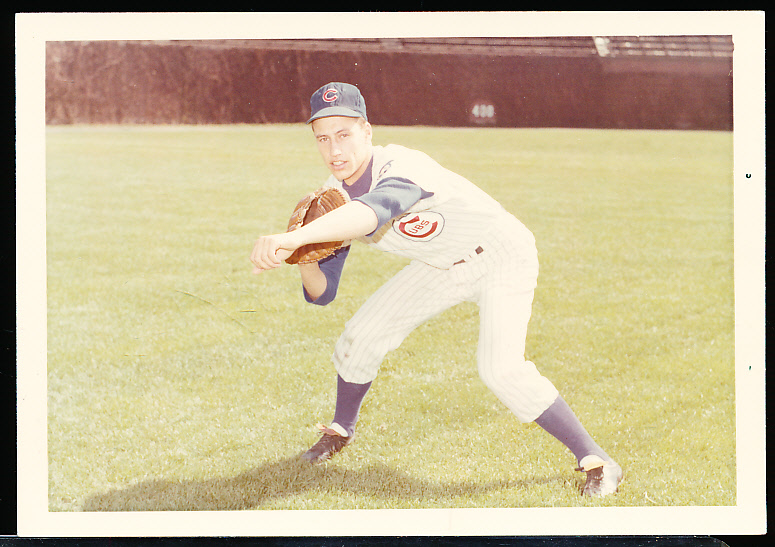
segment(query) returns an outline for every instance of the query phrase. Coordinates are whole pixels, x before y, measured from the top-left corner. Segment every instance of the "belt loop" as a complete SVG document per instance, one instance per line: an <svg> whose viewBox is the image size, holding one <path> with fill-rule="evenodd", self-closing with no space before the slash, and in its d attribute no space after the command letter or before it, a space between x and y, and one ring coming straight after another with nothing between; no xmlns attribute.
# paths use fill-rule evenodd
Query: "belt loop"
<svg viewBox="0 0 775 547"><path fill-rule="evenodd" d="M452 266L461 264L466 262L469 258L473 258L473 253L464 259L462 259L452 264L454 265ZM475 250L475 254L477 255L481 254L485 250L480 246L478 246Z"/></svg>

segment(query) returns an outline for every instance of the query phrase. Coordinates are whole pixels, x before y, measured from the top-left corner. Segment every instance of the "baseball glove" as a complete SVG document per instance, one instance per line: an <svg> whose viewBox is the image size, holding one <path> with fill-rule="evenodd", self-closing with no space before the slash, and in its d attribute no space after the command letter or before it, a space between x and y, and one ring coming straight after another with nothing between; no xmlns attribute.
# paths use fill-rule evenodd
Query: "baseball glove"
<svg viewBox="0 0 775 547"><path fill-rule="evenodd" d="M323 215L345 204L348 200L343 191L333 187L323 187L307 195L298 202L289 220L287 232L295 230L309 223ZM316 262L331 255L344 245L343 240L334 242L314 243L305 245L295 250L293 254L284 261L289 264L307 264Z"/></svg>

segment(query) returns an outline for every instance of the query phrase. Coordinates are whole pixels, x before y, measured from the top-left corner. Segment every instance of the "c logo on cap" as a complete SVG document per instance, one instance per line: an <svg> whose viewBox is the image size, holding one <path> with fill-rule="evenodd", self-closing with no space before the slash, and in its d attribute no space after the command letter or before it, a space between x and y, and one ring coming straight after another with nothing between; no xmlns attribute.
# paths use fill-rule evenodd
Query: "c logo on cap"
<svg viewBox="0 0 775 547"><path fill-rule="evenodd" d="M336 101L338 98L338 92L335 88L330 88L324 92L322 96L322 101L330 103Z"/></svg>

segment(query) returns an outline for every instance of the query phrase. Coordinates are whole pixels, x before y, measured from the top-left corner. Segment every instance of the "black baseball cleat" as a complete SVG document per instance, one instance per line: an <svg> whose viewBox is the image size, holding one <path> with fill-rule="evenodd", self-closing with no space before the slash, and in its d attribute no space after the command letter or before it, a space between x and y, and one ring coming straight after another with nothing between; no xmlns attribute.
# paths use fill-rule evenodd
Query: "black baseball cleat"
<svg viewBox="0 0 775 547"><path fill-rule="evenodd" d="M301 459L313 464L320 463L326 461L339 452L352 441L352 436L346 437L342 436L336 431L330 428L318 424L323 434L319 441L312 446L311 448L301 455Z"/></svg>
<svg viewBox="0 0 775 547"><path fill-rule="evenodd" d="M592 461L586 462L576 470L586 472L586 481L582 491L582 495L592 497L602 497L616 492L623 478L623 472L621 467L614 460L604 461L599 458L597 458Z"/></svg>

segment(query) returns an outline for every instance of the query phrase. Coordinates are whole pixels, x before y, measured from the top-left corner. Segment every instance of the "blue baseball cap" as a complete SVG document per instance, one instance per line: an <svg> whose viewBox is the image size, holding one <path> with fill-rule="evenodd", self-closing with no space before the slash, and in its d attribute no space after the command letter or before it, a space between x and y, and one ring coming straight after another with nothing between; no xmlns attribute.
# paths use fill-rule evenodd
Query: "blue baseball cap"
<svg viewBox="0 0 775 547"><path fill-rule="evenodd" d="M351 84L338 82L332 82L320 87L310 98L311 116L307 122L308 124L317 119L331 116L362 117L367 120L365 101L358 88Z"/></svg>

